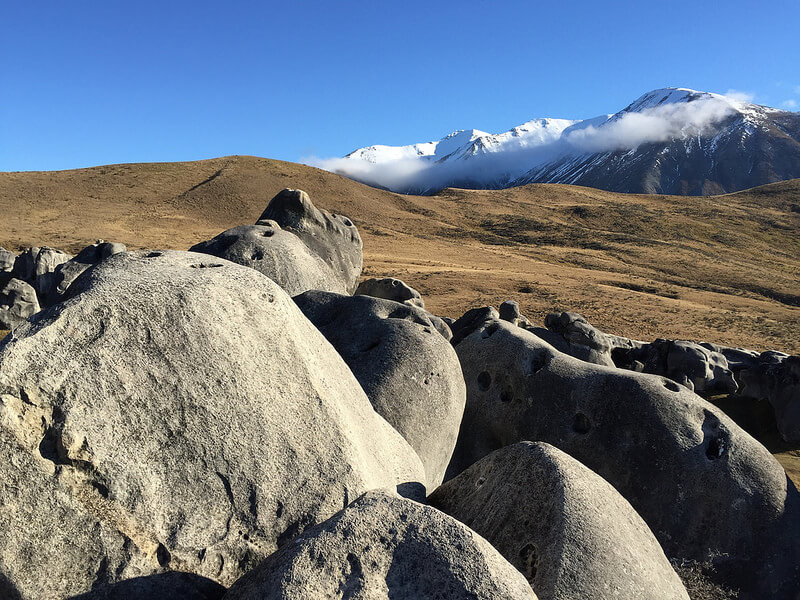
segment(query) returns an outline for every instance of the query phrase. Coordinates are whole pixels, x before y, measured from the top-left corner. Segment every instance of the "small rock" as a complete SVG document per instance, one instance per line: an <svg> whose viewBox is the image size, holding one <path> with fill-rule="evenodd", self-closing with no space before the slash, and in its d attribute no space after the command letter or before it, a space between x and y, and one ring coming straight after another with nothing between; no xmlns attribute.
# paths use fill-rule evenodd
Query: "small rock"
<svg viewBox="0 0 800 600"><path fill-rule="evenodd" d="M363 295L390 300L424 309L424 301L418 291L396 278L387 277L379 279L375 278L365 280L360 283L355 291L355 295Z"/></svg>

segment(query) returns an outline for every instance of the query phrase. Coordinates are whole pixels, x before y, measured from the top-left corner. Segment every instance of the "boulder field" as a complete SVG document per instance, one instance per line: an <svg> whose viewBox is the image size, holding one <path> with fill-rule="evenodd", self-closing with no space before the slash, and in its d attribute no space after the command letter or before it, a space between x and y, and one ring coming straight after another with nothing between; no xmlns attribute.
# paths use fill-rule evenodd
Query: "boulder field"
<svg viewBox="0 0 800 600"><path fill-rule="evenodd" d="M362 239L351 219L316 208L305 191L281 190L252 225L234 227L186 251L138 250L100 240L73 256L50 247L0 252L0 329L12 331L0 343L0 599L69 600L442 599L793 600L800 594L800 495L771 454L705 398L721 394L771 401L784 439L800 439L800 358L773 351L761 353L685 340L642 342L602 332L576 312L552 313L539 328L512 302L472 309L458 319L428 313L421 292L396 278L361 279Z"/></svg>

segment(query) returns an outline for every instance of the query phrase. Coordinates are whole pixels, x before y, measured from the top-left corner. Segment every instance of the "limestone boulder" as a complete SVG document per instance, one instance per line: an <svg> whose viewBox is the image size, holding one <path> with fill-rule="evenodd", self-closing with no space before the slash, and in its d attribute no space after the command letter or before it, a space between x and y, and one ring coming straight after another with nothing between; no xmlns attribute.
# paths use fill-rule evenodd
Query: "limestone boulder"
<svg viewBox="0 0 800 600"><path fill-rule="evenodd" d="M487 540L522 573L542 600L569 600L581 598L616 598L620 600L689 600L687 593L652 532L626 500L607 482L567 454L546 443L520 442L495 451L437 489L428 499L429 503L464 523Z"/></svg>
<svg viewBox="0 0 800 600"><path fill-rule="evenodd" d="M526 328L532 327L532 323L524 316L521 313L519 305L516 301L509 300L502 303L499 308L499 318L515 325Z"/></svg>
<svg viewBox="0 0 800 600"><path fill-rule="evenodd" d="M311 251L328 265L337 279L341 280L347 294L353 294L357 287L363 264L362 241L357 228L348 217L330 213L313 205L307 193L301 190L284 189L273 198L257 222L274 221L284 230L292 233L302 240Z"/></svg>
<svg viewBox="0 0 800 600"><path fill-rule="evenodd" d="M58 302L63 298L69 287L83 272L113 255L126 251L126 245L119 243L106 242L99 239L97 242L86 247L74 257L67 261L58 265L54 270L46 290L41 291L43 306L49 306Z"/></svg>
<svg viewBox="0 0 800 600"><path fill-rule="evenodd" d="M4 282L0 278L0 330L9 330L14 329L23 323L30 317L38 312L40 308L37 296L33 287L27 283L15 278L10 278Z"/></svg>
<svg viewBox="0 0 800 600"><path fill-rule="evenodd" d="M738 385L725 355L708 345L684 340L658 339L650 343L643 342L603 332L592 325L580 314L571 312L549 313L544 322L549 331L561 337L567 346L562 345L561 340L555 340L532 329L537 335L558 349L580 359L597 364L664 376L700 394L709 395L737 392Z"/></svg>
<svg viewBox="0 0 800 600"><path fill-rule="evenodd" d="M362 281L355 290L355 295L363 295L390 300L424 309L424 301L418 291L396 278L386 277L388 278L373 278Z"/></svg>
<svg viewBox="0 0 800 600"><path fill-rule="evenodd" d="M582 315L573 312L549 313L545 319L545 325L547 329L562 336L568 347L570 355L585 361L607 366L614 366L612 351L616 348L629 348L633 346L633 342L626 338L605 333L590 324Z"/></svg>
<svg viewBox="0 0 800 600"><path fill-rule="evenodd" d="M651 528L670 559L712 561L722 579L735 582L742 590L742 598L773 597L798 588L800 517L798 493L775 458L722 412L687 389L666 378L592 364L559 352L531 333L491 317L481 323L475 322L471 334L462 328L456 348L467 384L467 403L458 443L447 477L454 476L494 450L524 440L544 441L560 448L605 479L623 495Z"/></svg>
<svg viewBox="0 0 800 600"><path fill-rule="evenodd" d="M752 398L768 400L773 408L779 433L786 442L800 442L800 356L793 356L778 352L769 351L759 354L758 361L738 373L744 387L739 394Z"/></svg>
<svg viewBox="0 0 800 600"><path fill-rule="evenodd" d="M16 257L13 272L15 277L32 285L41 299L46 298L54 284L54 272L59 265L71 259L71 255L56 249L45 246L28 248Z"/></svg>
<svg viewBox="0 0 800 600"><path fill-rule="evenodd" d="M642 343L630 348L615 348L612 355L617 366L667 377L691 390L703 395L728 394L736 393L739 387L725 355L720 352L713 351L703 345L691 341L658 339L650 343Z"/></svg>
<svg viewBox="0 0 800 600"><path fill-rule="evenodd" d="M71 285L65 301L41 312L0 343L0 532L0 584L21 599L69 597L126 580L171 571L188 572L227 586L307 528L328 518L368 489L390 487L418 490L425 477L421 463L407 442L375 412L346 364L280 287L256 271L203 254L166 252L117 253L86 272Z"/></svg>
<svg viewBox="0 0 800 600"><path fill-rule="evenodd" d="M355 375L373 406L414 448L425 467L428 485L432 489L441 483L455 446L466 399L465 385L457 355L448 341L449 328L436 317L418 308L384 299L361 295L349 296L317 291L309 291L294 298L301 311L316 326L339 353Z"/></svg>
<svg viewBox="0 0 800 600"><path fill-rule="evenodd" d="M232 586L224 596L224 600L242 600L352 598L363 600L418 600L422 599L455 600L498 600L535 599L536 595L522 576L485 540L462 524L439 511L415 502L379 492L370 492L327 521L309 530L291 544L270 557Z"/></svg>
<svg viewBox="0 0 800 600"><path fill-rule="evenodd" d="M16 255L12 252L0 247L0 273L10 273L13 269L14 263L16 259Z"/></svg>
<svg viewBox="0 0 800 600"><path fill-rule="evenodd" d="M245 225L226 230L211 240L194 245L189 251L203 253L222 258L254 269L262 273L277 283L290 295L295 295L311 289L318 289L346 294L345 285L331 270L320 257L313 253L300 238L287 231L283 231L277 223L268 221L261 221L259 225Z"/></svg>

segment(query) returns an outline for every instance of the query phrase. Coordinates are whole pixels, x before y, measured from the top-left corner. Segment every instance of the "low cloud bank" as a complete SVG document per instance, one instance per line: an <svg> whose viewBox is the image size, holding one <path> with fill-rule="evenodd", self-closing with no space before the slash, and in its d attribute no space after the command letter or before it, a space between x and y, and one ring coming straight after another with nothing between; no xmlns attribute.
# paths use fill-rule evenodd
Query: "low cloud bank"
<svg viewBox="0 0 800 600"><path fill-rule="evenodd" d="M437 162L429 157L418 157L379 163L372 163L362 159L342 158L306 158L305 163L375 186L403 193L431 193L448 186L477 187L502 187L533 169L568 155L632 150L644 144L664 142L674 139L712 135L718 123L733 113L742 97L704 96L693 101L666 104L636 112L619 113L599 125L577 125L566 129L558 140L543 144L532 145L519 138L513 138L498 151L473 155L468 158Z"/></svg>

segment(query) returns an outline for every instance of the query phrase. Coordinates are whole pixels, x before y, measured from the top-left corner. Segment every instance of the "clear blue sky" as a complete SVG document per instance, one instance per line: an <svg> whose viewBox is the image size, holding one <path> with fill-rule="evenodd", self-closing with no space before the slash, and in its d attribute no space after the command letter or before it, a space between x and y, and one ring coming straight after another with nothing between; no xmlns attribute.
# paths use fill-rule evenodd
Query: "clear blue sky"
<svg viewBox="0 0 800 600"><path fill-rule="evenodd" d="M298 162L306 156L331 157L374 143L404 144L435 139L455 129L476 128L497 133L534 117L583 118L617 110L651 88L679 86L723 93L733 89L753 94L757 102L800 109L800 5L797 0L624 2L570 1L342 1L248 2L72 0L45 1L4 2L0 27L0 170L50 170L123 162L192 160L231 154L250 154Z"/></svg>

